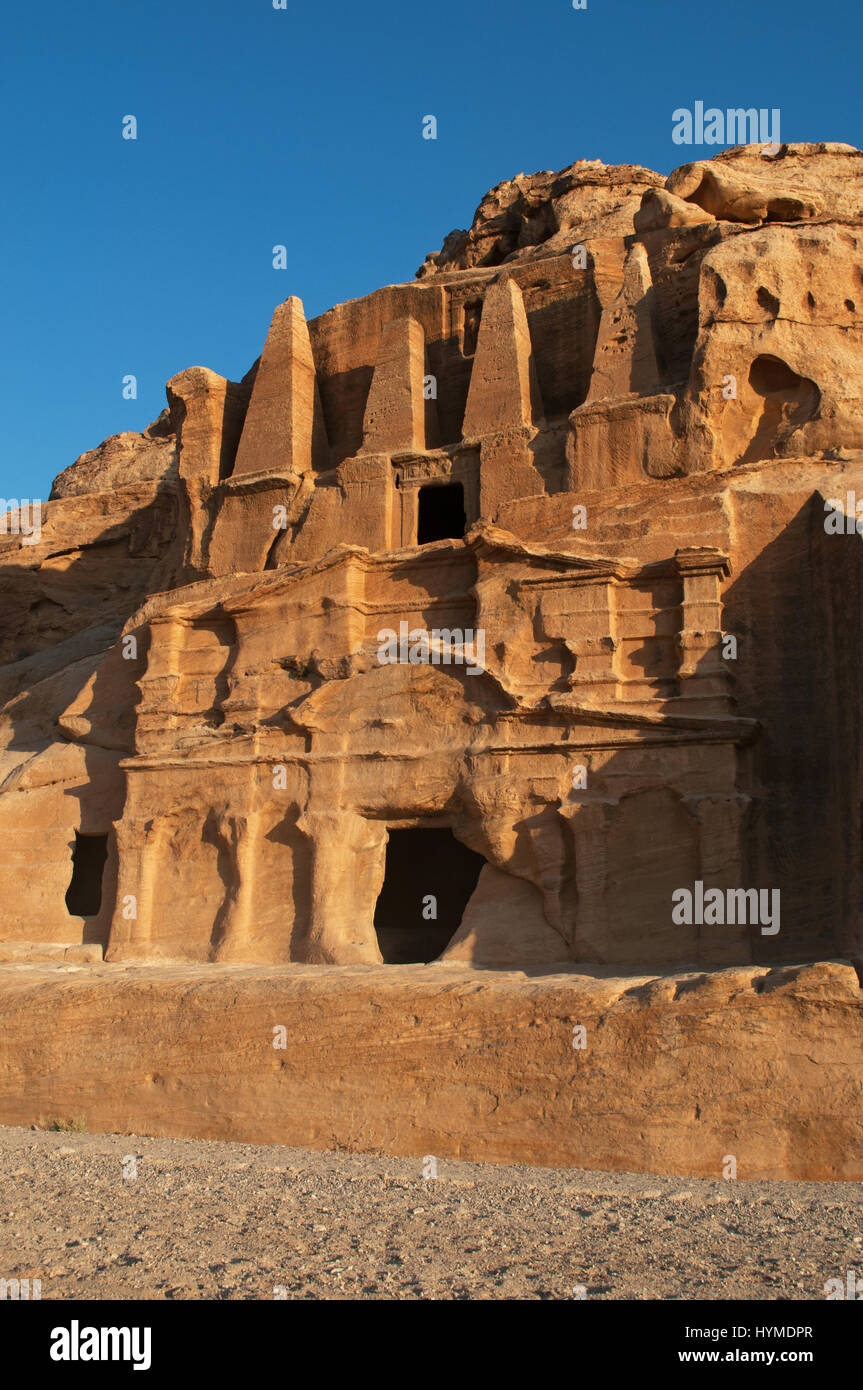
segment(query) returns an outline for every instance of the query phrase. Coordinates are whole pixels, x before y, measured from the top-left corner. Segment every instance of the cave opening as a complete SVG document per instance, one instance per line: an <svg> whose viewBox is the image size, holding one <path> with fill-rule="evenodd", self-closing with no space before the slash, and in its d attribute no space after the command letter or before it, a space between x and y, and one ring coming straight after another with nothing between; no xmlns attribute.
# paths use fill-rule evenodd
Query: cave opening
<svg viewBox="0 0 863 1390"><path fill-rule="evenodd" d="M96 916L100 912L102 896L102 875L107 856L107 834L84 834L76 831L72 857L72 877L64 899L70 915L88 917Z"/></svg>
<svg viewBox="0 0 863 1390"><path fill-rule="evenodd" d="M379 947L385 964L428 963L440 955L454 936L486 860L457 840L450 828L390 829L387 844L384 882L377 902L374 921Z"/></svg>
<svg viewBox="0 0 863 1390"><path fill-rule="evenodd" d="M459 482L444 484L433 484L420 487L418 501L418 525L417 540L420 545L433 541L451 538L460 538L464 535L466 523L463 485Z"/></svg>

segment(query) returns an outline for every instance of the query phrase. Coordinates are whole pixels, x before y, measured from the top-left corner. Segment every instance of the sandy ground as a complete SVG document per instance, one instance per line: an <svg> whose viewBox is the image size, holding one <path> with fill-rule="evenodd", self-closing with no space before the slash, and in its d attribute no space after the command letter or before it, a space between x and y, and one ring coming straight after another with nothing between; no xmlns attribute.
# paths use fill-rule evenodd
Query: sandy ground
<svg viewBox="0 0 863 1390"><path fill-rule="evenodd" d="M0 1278L41 1278L43 1299L418 1299L772 1299L823 1300L825 1281L855 1269L863 1282L863 1185L779 1182L729 1182L504 1166L437 1160L437 1179L423 1177L423 1160L201 1141L0 1129Z"/></svg>

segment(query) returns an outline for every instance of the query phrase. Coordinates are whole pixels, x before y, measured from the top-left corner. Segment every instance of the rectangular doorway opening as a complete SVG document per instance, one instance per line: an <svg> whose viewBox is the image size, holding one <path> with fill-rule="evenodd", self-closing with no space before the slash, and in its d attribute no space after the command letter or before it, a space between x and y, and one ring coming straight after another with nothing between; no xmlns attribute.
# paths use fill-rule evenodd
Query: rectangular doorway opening
<svg viewBox="0 0 863 1390"><path fill-rule="evenodd" d="M88 917L96 916L100 912L102 896L102 876L107 854L107 834L83 834L76 831L72 857L73 868L71 881L65 896L66 905L70 915Z"/></svg>
<svg viewBox="0 0 863 1390"><path fill-rule="evenodd" d="M387 846L384 883L376 905L374 923L383 960L387 964L427 963L439 957L459 927L464 910L476 884L485 859L458 841L449 828L390 829Z"/></svg>
<svg viewBox="0 0 863 1390"><path fill-rule="evenodd" d="M417 543L421 545L436 540L463 537L466 525L463 485L459 482L420 486L418 500L418 520Z"/></svg>

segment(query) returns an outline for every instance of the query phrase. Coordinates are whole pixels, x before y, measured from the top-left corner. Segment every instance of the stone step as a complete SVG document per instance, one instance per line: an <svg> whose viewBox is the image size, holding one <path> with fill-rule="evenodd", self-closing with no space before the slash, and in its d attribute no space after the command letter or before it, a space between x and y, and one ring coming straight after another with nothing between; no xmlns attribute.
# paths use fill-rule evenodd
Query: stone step
<svg viewBox="0 0 863 1390"><path fill-rule="evenodd" d="M90 964L101 963L103 959L103 945L95 943L86 943L48 942L24 940L0 942L0 963L35 962L77 964Z"/></svg>

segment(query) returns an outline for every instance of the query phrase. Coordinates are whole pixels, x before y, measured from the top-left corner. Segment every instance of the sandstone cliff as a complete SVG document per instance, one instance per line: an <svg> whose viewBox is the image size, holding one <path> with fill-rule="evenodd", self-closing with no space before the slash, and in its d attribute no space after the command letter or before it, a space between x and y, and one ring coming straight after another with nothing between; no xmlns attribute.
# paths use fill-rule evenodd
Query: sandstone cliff
<svg viewBox="0 0 863 1390"><path fill-rule="evenodd" d="M408 284L391 285L307 321L296 297L276 307L261 356L241 383L193 366L167 383L168 410L141 435L116 435L62 472L41 512L41 533L1 539L5 600L0 628L0 839L8 886L0 938L21 954L90 944L109 960L259 966L431 962L444 982L448 967L660 975L861 958L861 543L856 502L863 494L863 153L843 144L737 148L661 175L588 161L499 184ZM672 910L697 885L722 899L722 915ZM816 1172L817 1152L793 1171ZM848 1025L859 1045L859 1007Z"/></svg>

